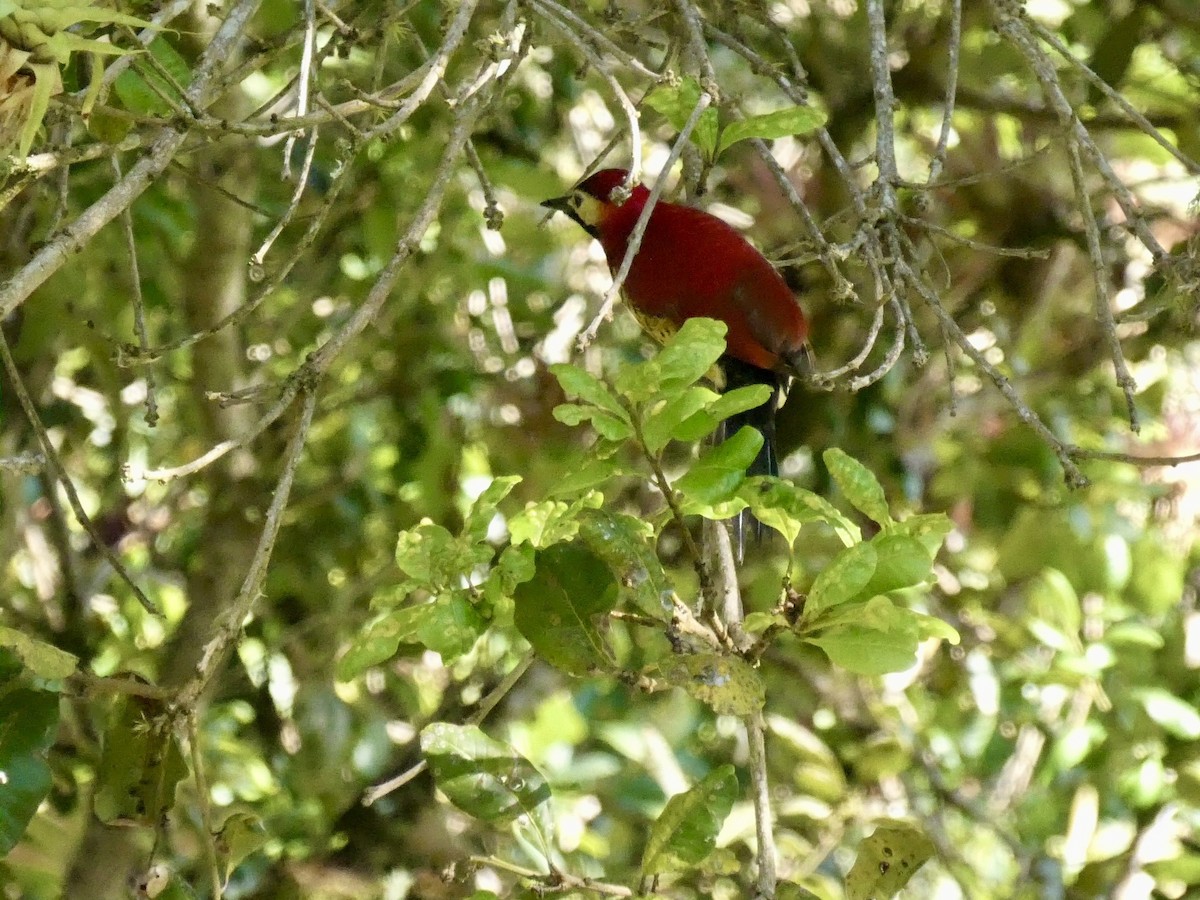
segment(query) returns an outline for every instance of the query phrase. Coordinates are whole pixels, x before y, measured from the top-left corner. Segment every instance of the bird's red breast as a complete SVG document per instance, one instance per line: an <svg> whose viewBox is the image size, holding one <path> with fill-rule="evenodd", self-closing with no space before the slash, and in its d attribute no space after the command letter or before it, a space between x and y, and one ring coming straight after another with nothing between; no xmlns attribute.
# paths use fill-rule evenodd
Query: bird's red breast
<svg viewBox="0 0 1200 900"><path fill-rule="evenodd" d="M678 327L686 318L704 316L727 323L727 354L754 366L778 372L794 372L803 354L808 331L806 319L786 283L767 259L730 225L705 211L660 200L655 206L624 286L627 299L642 315L668 320ZM590 230L599 238L613 274L620 268L632 233L649 195L647 188L636 184L629 199L619 206L609 201L612 189L624 182L626 171L608 168L590 176L577 188L600 202L597 217Z"/></svg>

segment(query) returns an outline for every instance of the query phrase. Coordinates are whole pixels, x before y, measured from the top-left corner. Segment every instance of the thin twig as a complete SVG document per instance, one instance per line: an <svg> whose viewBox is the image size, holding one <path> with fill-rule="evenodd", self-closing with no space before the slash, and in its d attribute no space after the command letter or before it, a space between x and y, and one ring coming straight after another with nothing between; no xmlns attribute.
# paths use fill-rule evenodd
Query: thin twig
<svg viewBox="0 0 1200 900"><path fill-rule="evenodd" d="M703 112L710 104L713 98L706 92L702 91L693 110L677 138L667 159L660 171L656 182L647 199L631 233L623 260L608 290L594 319L578 338L578 349L585 350L594 339L601 324L610 319L618 294L626 279L644 236L652 212L666 185L668 173L678 159L688 138Z"/></svg>
<svg viewBox="0 0 1200 900"><path fill-rule="evenodd" d="M219 866L215 841L211 807L211 800L200 745L199 730L195 710L191 710L186 717L185 724L200 815L206 861L208 862L213 900L222 900L224 885Z"/></svg>
<svg viewBox="0 0 1200 900"><path fill-rule="evenodd" d="M132 204L166 168L188 138L188 130L165 126L158 133L149 149L124 177L61 232L47 242L26 265L0 286L0 320L4 319L70 259L106 225ZM192 82L185 92L188 101L198 107L203 107L220 66L233 56L233 50L242 41L245 30L262 0L240 0L231 10L205 51L195 71ZM112 148L105 146L103 155L112 152Z"/></svg>
<svg viewBox="0 0 1200 900"><path fill-rule="evenodd" d="M174 707L188 715L193 714L199 700L224 660L228 651L241 632L242 625L262 593L262 587L283 519L295 473L300 461L316 405L316 389L311 387L305 391L304 401L298 423L284 455L284 466L266 514L263 529L248 571L238 594L217 616L212 637L205 647L194 676L180 689L174 701Z"/></svg>
<svg viewBox="0 0 1200 900"><path fill-rule="evenodd" d="M148 335L145 320L145 312L137 250L131 210L127 207L121 213L121 221L129 258L131 287L135 328L140 352L145 353L148 347ZM146 424L150 427L156 426L159 418L155 389L154 374L148 368L143 377L146 391L145 404L146 408L145 417ZM121 167L118 157L114 155L111 159L111 164L117 178L121 179Z"/></svg>
<svg viewBox="0 0 1200 900"><path fill-rule="evenodd" d="M624 66L645 77L658 81L662 76L642 62L574 12L553 0L530 0L531 5L547 16L554 16L589 39Z"/></svg>
<svg viewBox="0 0 1200 900"><path fill-rule="evenodd" d="M1200 164L1169 141L1165 137L1143 114L1130 104L1123 95L1112 87L1089 66L1073 54L1055 35L1034 19L1026 17L1022 20L1045 42L1055 49L1060 55L1083 73L1090 83L1096 87L1111 101L1122 110L1139 129L1178 161L1193 175L1200 175Z"/></svg>
<svg viewBox="0 0 1200 900"><path fill-rule="evenodd" d="M603 79L621 107L626 119L630 134L630 155L631 159L628 176L624 188L629 189L640 180L642 163L641 137L638 112L624 89L619 82L608 70L600 56L570 27L563 21L548 12L545 5L538 5L535 1L535 7L542 13L545 20L568 39L571 44L581 53L596 72Z"/></svg>
<svg viewBox="0 0 1200 900"><path fill-rule="evenodd" d="M1110 358L1114 366L1117 383L1124 393L1131 430L1136 434L1140 431L1140 427L1135 399L1137 385L1127 366L1114 321L1109 289L1108 274L1103 256L1100 232L1087 189L1077 142L1070 136L1067 141L1068 155L1077 204L1084 223L1084 229L1093 278L1096 315L1108 346Z"/></svg>
<svg viewBox="0 0 1200 900"><path fill-rule="evenodd" d="M468 90L475 92L469 102L454 105L458 112L440 162L422 203L388 263L380 273L363 303L337 332L323 345L314 351L287 381L280 396L271 407L246 433L222 442L192 461L176 467L145 472L142 477L159 481L194 473L234 450L251 442L286 410L304 385L325 372L333 361L350 342L365 330L378 314L389 297L400 273L436 217L455 166L477 118L487 106L489 98L477 92L478 78L474 78L457 96ZM510 37L510 53L514 58L519 52L523 31L514 27ZM500 64L490 63L485 69L499 80Z"/></svg>
<svg viewBox="0 0 1200 900"><path fill-rule="evenodd" d="M504 697L512 690L535 660L536 655L530 650L517 664L482 700L465 722L469 725L477 725L483 722ZM427 760L422 760L399 775L367 790L364 794L361 802L365 806L369 806L383 797L393 792L417 777L428 768Z"/></svg>
<svg viewBox="0 0 1200 900"><path fill-rule="evenodd" d="M947 66L947 83L942 122L936 147L930 162L927 183L933 183L940 177L948 147L952 120L956 101L957 83L959 71L959 57L961 45L962 0L954 0L952 5Z"/></svg>
<svg viewBox="0 0 1200 900"><path fill-rule="evenodd" d="M309 110L309 95L311 88L316 32L316 0L304 0L304 12L305 26L302 52L299 72L297 78L297 96L294 117L298 118L306 115ZM286 181L291 178L291 158L296 139L302 134L304 130L296 130L289 134L285 143L283 154L283 177ZM305 167L297 181L301 186L307 182L308 167L311 163L312 152L316 142L316 125L310 135L309 150L306 156Z"/></svg>
<svg viewBox="0 0 1200 900"><path fill-rule="evenodd" d="M370 140L394 133L425 101L443 77L450 57L458 47L465 36L478 0L463 0L458 5L455 16L447 30L441 45L424 66L425 73L419 84L394 113L368 133Z"/></svg>
<svg viewBox="0 0 1200 900"><path fill-rule="evenodd" d="M139 602L146 611L158 617L162 614L153 602L145 595L123 563L101 534L84 509L82 502L40 418L10 351L8 342L0 329L0 355L19 403L39 442L49 471L53 477L63 488L77 520L90 536L93 544L130 588Z"/></svg>

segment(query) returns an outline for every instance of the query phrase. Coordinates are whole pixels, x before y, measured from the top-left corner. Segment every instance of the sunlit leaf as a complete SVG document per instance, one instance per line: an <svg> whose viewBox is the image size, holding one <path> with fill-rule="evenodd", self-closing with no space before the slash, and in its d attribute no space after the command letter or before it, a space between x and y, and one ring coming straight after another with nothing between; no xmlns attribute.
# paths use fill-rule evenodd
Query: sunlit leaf
<svg viewBox="0 0 1200 900"><path fill-rule="evenodd" d="M831 475L846 499L860 511L879 524L886 525L892 522L883 489L873 474L859 462L837 448L830 448L822 454Z"/></svg>
<svg viewBox="0 0 1200 900"><path fill-rule="evenodd" d="M754 138L769 140L789 136L806 134L822 126L826 120L826 116L818 110L807 106L792 106L768 113L747 117L729 124L721 131L718 154L739 141Z"/></svg>
<svg viewBox="0 0 1200 900"><path fill-rule="evenodd" d="M690 789L671 797L651 828L643 853L641 869L643 877L690 869L706 858L714 848L717 835L739 792L738 782L733 766L725 765L712 771Z"/></svg>
<svg viewBox="0 0 1200 900"><path fill-rule="evenodd" d="M550 789L544 778L536 768L508 745L492 739L476 726L462 726L446 723L433 723L421 731L421 748L439 789L457 806L470 815L489 822L506 822L530 812L550 797Z"/></svg>
<svg viewBox="0 0 1200 900"><path fill-rule="evenodd" d="M739 657L714 654L674 654L650 669L650 677L661 678L670 684L683 689L692 696L708 705L717 713L741 716L746 716L762 708L765 701L765 685L759 672Z"/></svg>
<svg viewBox="0 0 1200 900"><path fill-rule="evenodd" d="M805 608L805 618L814 618L827 608L843 603L857 596L871 580L876 569L877 557L874 543L860 543L843 550L819 573L809 593Z"/></svg>
<svg viewBox="0 0 1200 900"><path fill-rule="evenodd" d="M554 374L568 398L581 401L607 411L623 421L628 422L628 414L612 391L598 378L580 367L569 364L557 364L550 367L550 371Z"/></svg>
<svg viewBox="0 0 1200 900"><path fill-rule="evenodd" d="M860 844L857 858L846 879L846 900L886 900L895 896L909 881L916 872L934 853L934 845L919 827L906 822L895 820L884 820Z"/></svg>
<svg viewBox="0 0 1200 900"><path fill-rule="evenodd" d="M696 79L689 76L676 85L659 85L646 97L645 104L663 115L676 130L682 130L697 105L700 95L700 86ZM718 133L718 115L716 109L710 107L702 113L691 135L693 143L711 157L716 149Z"/></svg>
<svg viewBox="0 0 1200 900"><path fill-rule="evenodd" d="M75 672L78 664L77 657L52 645L25 634L15 629L0 625L0 647L8 647L19 657L23 665L36 676L50 680L56 680L66 678Z"/></svg>
<svg viewBox="0 0 1200 900"><path fill-rule="evenodd" d="M757 455L763 443L763 437L758 431L747 426L722 443L704 452L688 472L674 483L673 487L689 499L701 504L712 504L731 497L745 478L747 468Z"/></svg>
<svg viewBox="0 0 1200 900"><path fill-rule="evenodd" d="M836 665L860 675L879 675L906 670L915 663L919 634L914 621L908 628L900 627L885 631L858 625L840 625L822 631L814 636L806 636L804 640L821 648Z"/></svg>
<svg viewBox="0 0 1200 900"><path fill-rule="evenodd" d="M848 517L823 498L786 480L764 476L746 479L738 494L747 500L756 517L766 525L780 532L784 537L789 547L793 545L803 525L813 523L822 523L831 528L847 548L861 541L861 531Z"/></svg>

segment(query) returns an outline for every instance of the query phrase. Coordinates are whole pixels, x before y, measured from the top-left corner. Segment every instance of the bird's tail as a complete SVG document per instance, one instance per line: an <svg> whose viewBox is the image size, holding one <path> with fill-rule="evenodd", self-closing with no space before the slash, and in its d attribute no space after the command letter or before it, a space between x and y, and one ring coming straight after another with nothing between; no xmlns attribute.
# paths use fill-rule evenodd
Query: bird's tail
<svg viewBox="0 0 1200 900"><path fill-rule="evenodd" d="M778 475L778 461L776 449L776 416L786 377L775 372L753 366L739 360L727 358L722 361L726 391L754 384L765 384L773 388L772 396L764 404L737 414L725 420L720 436L722 440L735 434L744 426L748 425L758 430L763 435L763 444L758 454L747 469L747 475ZM743 556L746 531L753 531L755 538L761 540L765 527L747 510L743 510L734 521L734 534L739 561Z"/></svg>

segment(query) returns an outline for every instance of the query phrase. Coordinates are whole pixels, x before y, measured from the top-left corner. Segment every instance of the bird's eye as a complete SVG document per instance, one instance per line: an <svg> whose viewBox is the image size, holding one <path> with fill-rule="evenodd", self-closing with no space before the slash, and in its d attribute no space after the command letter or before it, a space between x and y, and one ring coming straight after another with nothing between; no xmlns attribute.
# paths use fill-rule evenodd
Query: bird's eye
<svg viewBox="0 0 1200 900"><path fill-rule="evenodd" d="M582 202L582 198L580 194L577 193L572 196L571 201L577 209L581 206Z"/></svg>

